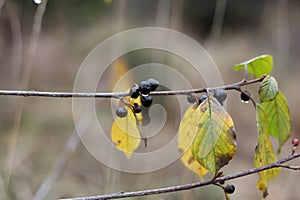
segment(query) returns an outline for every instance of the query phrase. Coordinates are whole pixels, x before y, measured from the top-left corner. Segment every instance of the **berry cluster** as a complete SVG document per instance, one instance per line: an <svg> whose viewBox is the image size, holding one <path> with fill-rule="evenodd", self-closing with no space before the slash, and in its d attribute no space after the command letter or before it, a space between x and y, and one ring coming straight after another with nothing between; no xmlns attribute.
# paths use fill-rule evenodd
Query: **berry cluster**
<svg viewBox="0 0 300 200"><path fill-rule="evenodd" d="M220 104L223 105L223 104L227 97L227 92L223 89L216 89L213 94L213 97L217 99ZM198 100L198 105L199 105L207 99L209 97L206 95L202 95L198 98L196 96L192 95L188 95L187 97L187 101L190 103L194 103Z"/></svg>
<svg viewBox="0 0 300 200"><path fill-rule="evenodd" d="M152 96L149 95L151 91L155 91L158 86L159 86L159 82L156 80L151 78L146 81L143 81L138 84L135 85L131 88L129 93L130 97L135 99L139 97L140 95L141 99L141 104L145 107L150 107L153 101Z"/></svg>
<svg viewBox="0 0 300 200"><path fill-rule="evenodd" d="M141 104L145 107L150 107L153 101L153 100L152 96L149 95L151 91L155 91L156 89L159 85L159 81L155 80L156 79L149 78L148 80L140 82L139 84L135 84L130 90L129 92L130 98L137 99L139 96L141 99ZM127 115L127 111L126 108L122 107L119 107L116 111L116 115L121 118L125 117ZM134 104L132 107L132 111L135 113L139 113L142 111L142 107L139 104L135 103Z"/></svg>

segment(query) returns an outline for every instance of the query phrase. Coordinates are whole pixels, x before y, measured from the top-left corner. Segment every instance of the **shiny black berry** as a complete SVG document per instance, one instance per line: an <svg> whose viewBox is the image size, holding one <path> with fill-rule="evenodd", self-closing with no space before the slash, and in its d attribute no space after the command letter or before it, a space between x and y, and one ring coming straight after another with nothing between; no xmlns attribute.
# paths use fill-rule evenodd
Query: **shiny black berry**
<svg viewBox="0 0 300 200"><path fill-rule="evenodd" d="M151 84L150 83L146 81L142 81L139 85L139 89L140 93L144 95L148 95L150 93L151 89Z"/></svg>
<svg viewBox="0 0 300 200"><path fill-rule="evenodd" d="M134 103L133 108L134 113L140 113L142 111L142 107L136 103Z"/></svg>
<svg viewBox="0 0 300 200"><path fill-rule="evenodd" d="M206 100L207 99L207 95L203 95L199 97L198 102L200 104Z"/></svg>
<svg viewBox="0 0 300 200"><path fill-rule="evenodd" d="M141 100L141 104L145 107L150 107L153 101L153 100L152 96L142 96Z"/></svg>
<svg viewBox="0 0 300 200"><path fill-rule="evenodd" d="M117 107L116 114L117 116L121 118L122 118L126 117L128 112L127 111L124 107L119 107L118 109Z"/></svg>
<svg viewBox="0 0 300 200"><path fill-rule="evenodd" d="M188 95L187 97L187 101L190 103L195 103L196 101L196 97L192 95Z"/></svg>
<svg viewBox="0 0 300 200"><path fill-rule="evenodd" d="M248 91L244 91L244 93L240 93L242 94L240 96L242 101L244 102L248 102L250 99L251 93Z"/></svg>
<svg viewBox="0 0 300 200"><path fill-rule="evenodd" d="M221 104L226 100L227 96L227 92L223 89L219 89L215 90L213 95Z"/></svg>
<svg viewBox="0 0 300 200"><path fill-rule="evenodd" d="M151 78L146 81L151 85L151 91L155 91L156 89L159 85L159 81L156 80Z"/></svg>
<svg viewBox="0 0 300 200"><path fill-rule="evenodd" d="M133 86L130 90L129 92L130 96L130 97L135 99L139 97L139 88L137 86Z"/></svg>
<svg viewBox="0 0 300 200"><path fill-rule="evenodd" d="M235 186L231 184L229 184L225 186L224 191L229 194L230 194L234 193L235 189Z"/></svg>

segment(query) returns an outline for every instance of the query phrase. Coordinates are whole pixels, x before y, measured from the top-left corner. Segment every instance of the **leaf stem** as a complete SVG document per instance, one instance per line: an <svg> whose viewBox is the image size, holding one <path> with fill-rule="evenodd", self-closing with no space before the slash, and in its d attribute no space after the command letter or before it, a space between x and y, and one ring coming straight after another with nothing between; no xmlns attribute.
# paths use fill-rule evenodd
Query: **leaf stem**
<svg viewBox="0 0 300 200"><path fill-rule="evenodd" d="M245 63L244 73L243 78L243 80L247 80L248 74L248 63Z"/></svg>

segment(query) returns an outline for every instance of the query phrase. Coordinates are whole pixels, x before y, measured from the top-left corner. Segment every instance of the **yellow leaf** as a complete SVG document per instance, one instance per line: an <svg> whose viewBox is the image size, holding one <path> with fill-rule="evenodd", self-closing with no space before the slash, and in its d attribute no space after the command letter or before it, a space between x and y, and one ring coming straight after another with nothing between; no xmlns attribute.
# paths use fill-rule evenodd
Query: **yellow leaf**
<svg viewBox="0 0 300 200"><path fill-rule="evenodd" d="M139 95L139 97L135 99L130 97L131 96L126 96L124 99L132 106L134 106L134 104L138 104L138 105L142 106L141 103L141 99ZM142 112L140 113L136 113L134 114L136 118L138 125L142 125L143 115L142 117ZM126 91L128 92L131 90L129 89ZM124 105L122 104L124 103L120 102L121 104L119 105Z"/></svg>
<svg viewBox="0 0 300 200"><path fill-rule="evenodd" d="M112 2L112 0L103 0L105 4L111 4Z"/></svg>
<svg viewBox="0 0 300 200"><path fill-rule="evenodd" d="M111 64L111 66L109 69L109 75L107 83L108 85L108 90L111 91L120 91L124 91L129 87L132 82L133 79L131 75L129 74L128 74L124 77L123 77L129 70L128 64L127 63L125 59L121 58L119 58ZM122 80L121 84L118 84L118 86L116 89L116 84L121 78Z"/></svg>
<svg viewBox="0 0 300 200"><path fill-rule="evenodd" d="M257 112L258 134L258 142L255 153L254 163L254 167L260 167L265 165L276 161L277 159L268 135L268 115L265 111L263 105L257 104ZM257 184L257 188L263 192L264 199L267 195L267 186L269 181L278 175L279 169L280 168L272 168L274 169L270 169L260 172L259 173L259 180Z"/></svg>
<svg viewBox="0 0 300 200"><path fill-rule="evenodd" d="M209 172L208 170L204 168L201 164L199 164L197 160L195 160L192 154L192 151L190 147L189 149L185 151L181 158L181 160L186 167L190 170L197 174L200 178L202 180L203 180L203 176Z"/></svg>
<svg viewBox="0 0 300 200"><path fill-rule="evenodd" d="M116 146L119 150L123 151L128 159L131 157L132 152L134 152L138 147L140 143L140 133L137 126L136 122L136 118L134 114L130 108L126 107L126 108L128 112L127 116L123 118L117 117L116 118L112 126L111 133L111 137L112 141L116 144Z"/></svg>
<svg viewBox="0 0 300 200"><path fill-rule="evenodd" d="M178 134L178 148L183 151L186 151L191 145L194 140L195 136L196 130L194 122L194 118L196 107L196 105L195 105L188 108L183 117L180 124Z"/></svg>
<svg viewBox="0 0 300 200"><path fill-rule="evenodd" d="M194 119L196 113L195 113L197 105L194 105L187 109L187 110L184 115L180 124L178 135L178 148L183 152L184 152L181 158L181 160L186 167L195 173L199 176L201 180L203 180L203 176L209 171L204 168L204 167L195 160L192 154L191 147L192 144L194 140L197 129L197 125L195 120Z"/></svg>
<svg viewBox="0 0 300 200"><path fill-rule="evenodd" d="M236 137L234 125L232 119L223 107L219 103L214 97L209 96L207 100L206 100L198 106L195 112L194 119L198 123L193 125L197 128L197 131L194 142L193 141L192 152L194 157L198 162L215 175L223 166L227 165L230 160L232 159L236 152Z"/></svg>

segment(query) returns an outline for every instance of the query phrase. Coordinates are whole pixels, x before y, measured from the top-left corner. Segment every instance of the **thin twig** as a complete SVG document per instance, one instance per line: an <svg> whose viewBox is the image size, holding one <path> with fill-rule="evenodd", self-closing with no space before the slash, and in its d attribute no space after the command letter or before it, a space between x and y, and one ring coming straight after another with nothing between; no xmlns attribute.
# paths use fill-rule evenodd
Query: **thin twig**
<svg viewBox="0 0 300 200"><path fill-rule="evenodd" d="M227 5L227 0L217 0L215 4L214 15L212 21L210 33L209 39L210 45L214 46L219 40L221 36L222 32L224 18Z"/></svg>
<svg viewBox="0 0 300 200"><path fill-rule="evenodd" d="M77 132L77 128L76 130L75 128L68 140L63 150L58 157L49 173L40 186L35 194L33 198L33 200L40 200L45 199L45 198L53 187L53 186L55 182L59 177L63 171L68 162L75 151L77 147L80 142L80 139ZM80 119L78 123L80 130L82 130L86 131L89 125L91 120L88 114L84 114Z"/></svg>
<svg viewBox="0 0 300 200"><path fill-rule="evenodd" d="M300 170L300 166L293 166L285 165L281 164L280 166L281 168L285 168L295 170Z"/></svg>
<svg viewBox="0 0 300 200"><path fill-rule="evenodd" d="M3 6L5 2L5 0L0 0L0 13L1 13Z"/></svg>
<svg viewBox="0 0 300 200"><path fill-rule="evenodd" d="M24 68L21 79L21 85L20 83L21 88L27 88L30 78L31 71L33 66L34 58L36 54L39 36L41 29L43 17L45 13L47 5L47 0L44 0L43 3L38 6L35 13L32 29L32 32L30 40L28 49L28 53L24 64ZM9 185L12 172L13 162L14 160L16 147L19 135L20 128L25 102L23 100L18 102L13 124L12 132L9 143L9 149L8 154L6 160L6 186L5 190L7 193Z"/></svg>
<svg viewBox="0 0 300 200"><path fill-rule="evenodd" d="M112 93L114 92L96 93L87 93L81 92L83 93L73 92L54 92L36 91L32 90L28 91L20 90L0 90L0 95L15 96L22 96L27 97L31 96L40 97L45 97L66 98L70 98L74 97L79 98L85 97L83 98L92 98L90 97L99 98L118 98L127 96L130 94L127 92L120 92ZM262 76L262 77L255 79L247 81L243 81L228 85L210 88L204 88L192 89L184 90L162 91L155 91L150 93L150 95L155 96L180 95L184 95L196 93L202 93L207 91L208 89L211 90L219 89L230 90L236 89L246 85L249 85L254 83L261 82L265 77L266 76Z"/></svg>
<svg viewBox="0 0 300 200"><path fill-rule="evenodd" d="M86 197L73 198L65 199L63 200L92 200L115 199L120 198L133 197L151 195L157 194L168 193L179 191L188 190L213 184L216 184L221 181L225 181L234 179L246 176L263 171L274 168L282 167L284 168L296 170L300 170L300 168L295 168L291 166L291 168L287 167L286 165L282 165L282 164L294 159L300 157L300 153L297 154L291 155L290 155L282 159L272 163L256 168L249 169L244 171L225 176L219 177L215 179L199 182L182 185L168 187L164 188L152 189L138 191L128 192L121 192L110 194Z"/></svg>
<svg viewBox="0 0 300 200"><path fill-rule="evenodd" d="M55 162L51 170L47 176L43 181L39 187L33 198L33 200L41 200L45 199L49 192L53 187L54 184L57 180L66 166L70 158L73 154L77 147L80 142L80 139L75 129L74 131L69 138L63 150L58 157Z"/></svg>

